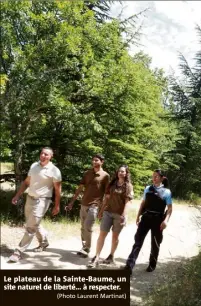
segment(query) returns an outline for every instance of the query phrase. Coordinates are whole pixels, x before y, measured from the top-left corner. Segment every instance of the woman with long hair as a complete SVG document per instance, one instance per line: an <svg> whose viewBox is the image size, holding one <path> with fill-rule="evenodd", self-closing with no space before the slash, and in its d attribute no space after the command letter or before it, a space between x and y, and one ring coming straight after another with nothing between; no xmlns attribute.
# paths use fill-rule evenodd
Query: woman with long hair
<svg viewBox="0 0 201 306"><path fill-rule="evenodd" d="M133 246L132 250L127 260L126 265L123 269L129 270L130 274L131 275L140 251L147 233L151 230L151 249L149 261L149 264L146 270L147 272L151 272L155 270L159 253L160 245L162 241L163 237L163 231L167 226L169 220L172 213L172 203L171 192L168 188L168 179L164 175L162 171L158 169L153 172L152 180L153 184L145 188L144 193L143 199L140 206L136 219L136 223L138 227L135 236L135 242Z"/></svg>
<svg viewBox="0 0 201 306"><path fill-rule="evenodd" d="M131 183L130 177L130 173L127 165L123 165L118 168L115 174L114 178L110 183L107 189L103 203L98 215L98 218L101 219L100 232L99 237L97 241L96 254L89 263L88 266L92 268L98 266L99 262L99 257L103 247L105 239L111 228L112 228L112 243L110 255L103 262L107 264L114 263L114 254L117 248L119 240L119 235L126 223L126 208L127 204L133 197L133 187Z"/></svg>

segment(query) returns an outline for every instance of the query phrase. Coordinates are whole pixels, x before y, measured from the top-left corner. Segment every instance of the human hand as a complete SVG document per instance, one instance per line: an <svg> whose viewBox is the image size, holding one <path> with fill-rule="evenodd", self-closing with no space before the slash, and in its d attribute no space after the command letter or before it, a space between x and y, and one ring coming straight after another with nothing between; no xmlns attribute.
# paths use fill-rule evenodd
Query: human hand
<svg viewBox="0 0 201 306"><path fill-rule="evenodd" d="M19 195L18 197L17 195L13 197L11 202L12 202L13 205L17 205L18 199L19 201Z"/></svg>
<svg viewBox="0 0 201 306"><path fill-rule="evenodd" d="M125 225L126 223L126 217L123 215L121 215L120 218L120 225Z"/></svg>
<svg viewBox="0 0 201 306"><path fill-rule="evenodd" d="M67 205L66 205L64 209L67 211L68 211L72 210L73 206L73 203L71 202Z"/></svg>
<svg viewBox="0 0 201 306"><path fill-rule="evenodd" d="M163 221L160 226L160 230L163 231L167 226L167 222L165 221Z"/></svg>
<svg viewBox="0 0 201 306"><path fill-rule="evenodd" d="M103 216L103 213L101 212L99 212L97 216L98 219L101 220Z"/></svg>
<svg viewBox="0 0 201 306"><path fill-rule="evenodd" d="M136 222L137 227L138 226L140 221L140 217L138 216L137 215Z"/></svg>
<svg viewBox="0 0 201 306"><path fill-rule="evenodd" d="M55 216L59 213L60 209L60 207L58 206L54 206L52 210L52 215Z"/></svg>

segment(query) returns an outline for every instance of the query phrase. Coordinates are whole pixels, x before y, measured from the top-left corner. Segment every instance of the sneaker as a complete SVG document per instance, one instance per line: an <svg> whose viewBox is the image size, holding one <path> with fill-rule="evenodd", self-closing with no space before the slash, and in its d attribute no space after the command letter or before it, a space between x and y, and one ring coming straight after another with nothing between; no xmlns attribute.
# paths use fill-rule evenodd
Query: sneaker
<svg viewBox="0 0 201 306"><path fill-rule="evenodd" d="M86 258L90 255L88 255L90 251L89 250L88 248L85 248L81 249L81 250L77 252L77 256L78 255L84 258Z"/></svg>
<svg viewBox="0 0 201 306"><path fill-rule="evenodd" d="M130 266L126 265L121 269L129 271L129 275L132 276L132 268L131 270Z"/></svg>
<svg viewBox="0 0 201 306"><path fill-rule="evenodd" d="M38 247L34 248L34 252L41 252L45 250L49 245L49 243L43 243L45 244L40 244Z"/></svg>
<svg viewBox="0 0 201 306"><path fill-rule="evenodd" d="M110 254L104 261L103 259L103 263L106 264L115 264L114 258L112 254Z"/></svg>
<svg viewBox="0 0 201 306"><path fill-rule="evenodd" d="M156 267L152 267L149 265L146 270L146 272L153 272L154 271Z"/></svg>
<svg viewBox="0 0 201 306"><path fill-rule="evenodd" d="M95 268L99 265L99 261L95 255L95 258L94 256L88 264L87 267L90 268Z"/></svg>
<svg viewBox="0 0 201 306"><path fill-rule="evenodd" d="M13 254L9 257L8 262L13 262L17 263L21 258L21 252L19 250L15 250Z"/></svg>

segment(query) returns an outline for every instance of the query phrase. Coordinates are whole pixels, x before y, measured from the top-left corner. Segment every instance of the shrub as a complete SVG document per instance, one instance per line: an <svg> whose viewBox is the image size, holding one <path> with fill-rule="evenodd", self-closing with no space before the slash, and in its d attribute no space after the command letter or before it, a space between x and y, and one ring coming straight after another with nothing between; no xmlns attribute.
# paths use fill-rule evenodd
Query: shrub
<svg viewBox="0 0 201 306"><path fill-rule="evenodd" d="M154 306L200 306L201 304L201 251L199 255L190 260L180 268L173 277L169 277L167 282L161 287L156 289L152 295L148 299L145 305Z"/></svg>

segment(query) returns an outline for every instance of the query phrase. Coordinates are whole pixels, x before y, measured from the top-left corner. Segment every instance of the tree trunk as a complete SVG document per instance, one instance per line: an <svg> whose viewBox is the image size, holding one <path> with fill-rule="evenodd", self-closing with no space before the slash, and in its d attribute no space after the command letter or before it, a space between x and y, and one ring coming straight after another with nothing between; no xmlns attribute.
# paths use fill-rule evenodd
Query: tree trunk
<svg viewBox="0 0 201 306"><path fill-rule="evenodd" d="M23 176L22 169L22 161L23 151L24 141L21 141L21 142L17 144L14 157L15 157L14 163L15 181L15 187L16 191L18 190L24 178Z"/></svg>

